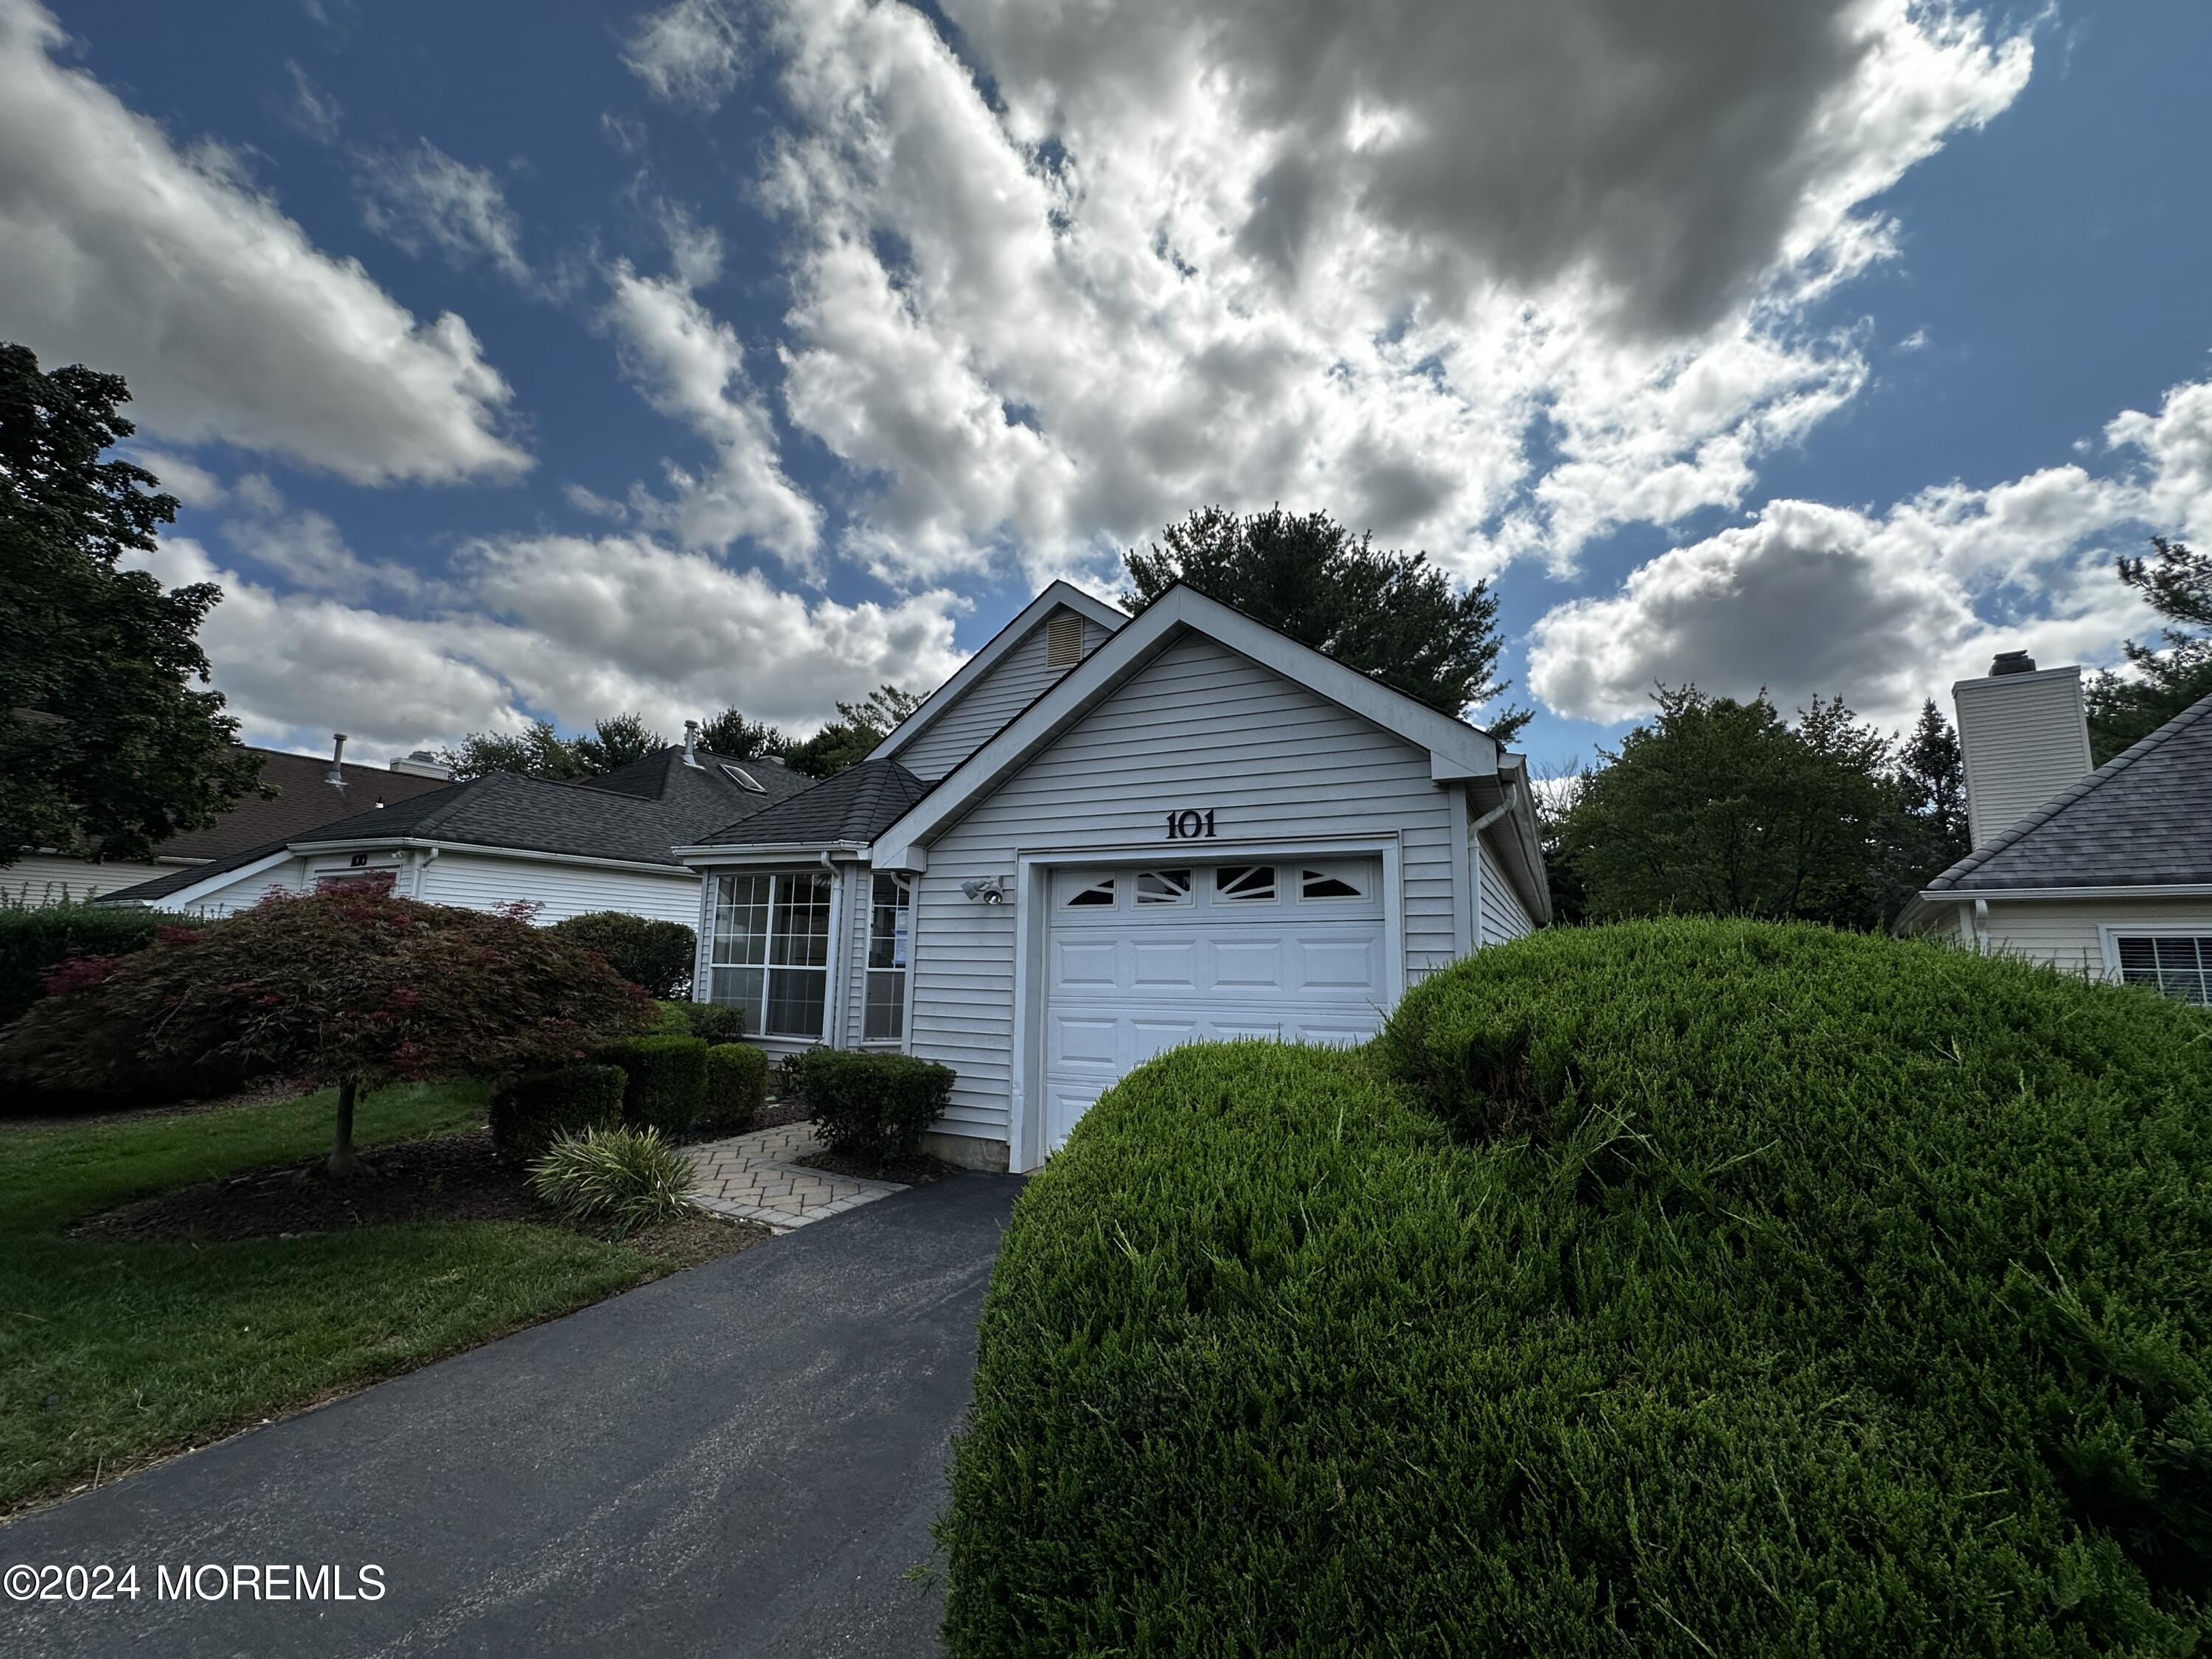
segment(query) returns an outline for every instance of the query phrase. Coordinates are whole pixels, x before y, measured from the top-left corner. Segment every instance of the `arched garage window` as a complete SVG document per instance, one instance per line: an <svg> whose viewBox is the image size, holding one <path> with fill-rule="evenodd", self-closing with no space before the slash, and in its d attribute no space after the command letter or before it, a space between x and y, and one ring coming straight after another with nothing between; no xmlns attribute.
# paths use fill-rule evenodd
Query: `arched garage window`
<svg viewBox="0 0 2212 1659"><path fill-rule="evenodd" d="M717 879L711 965L710 1001L744 1010L747 1033L819 1041L824 1036L829 941L830 877L823 872L724 876Z"/></svg>

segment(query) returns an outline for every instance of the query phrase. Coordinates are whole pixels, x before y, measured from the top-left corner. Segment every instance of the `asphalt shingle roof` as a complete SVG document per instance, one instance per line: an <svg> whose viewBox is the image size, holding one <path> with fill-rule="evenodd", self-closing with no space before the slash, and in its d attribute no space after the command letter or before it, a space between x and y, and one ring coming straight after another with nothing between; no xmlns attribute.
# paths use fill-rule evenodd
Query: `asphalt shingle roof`
<svg viewBox="0 0 2212 1659"><path fill-rule="evenodd" d="M184 869L104 896L117 902L151 902L291 846L401 837L662 865L680 870L672 849L696 842L704 834L809 790L816 781L769 763L730 761L701 751L699 767L685 766L681 748L672 747L611 774L584 782L561 782L498 772L242 849L230 857ZM760 787L757 792L724 771L737 767Z"/></svg>
<svg viewBox="0 0 2212 1659"><path fill-rule="evenodd" d="M2212 884L2212 696L2207 696L1935 878L1928 890L1952 891Z"/></svg>
<svg viewBox="0 0 2212 1659"><path fill-rule="evenodd" d="M868 759L821 781L781 803L721 828L696 844L812 845L832 842L868 842L890 825L927 791L928 786L894 759Z"/></svg>
<svg viewBox="0 0 2212 1659"><path fill-rule="evenodd" d="M332 763L326 757L251 748L262 760L258 782L279 790L274 799L250 793L241 798L213 824L171 837L155 848L158 857L216 860L385 805L388 805L449 787L447 780L392 771L386 768L348 763L340 767L347 786L343 791L325 781Z"/></svg>

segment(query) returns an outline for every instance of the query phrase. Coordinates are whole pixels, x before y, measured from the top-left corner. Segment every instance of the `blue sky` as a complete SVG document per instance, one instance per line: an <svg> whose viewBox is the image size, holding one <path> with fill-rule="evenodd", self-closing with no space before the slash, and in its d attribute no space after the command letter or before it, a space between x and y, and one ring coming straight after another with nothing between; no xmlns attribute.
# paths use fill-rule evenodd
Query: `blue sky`
<svg viewBox="0 0 2212 1659"><path fill-rule="evenodd" d="M932 686L1054 574L1111 591L1115 550L1201 502L1317 507L1496 586L1529 754L1556 769L1618 737L1656 678L1793 701L1837 691L1887 724L2015 642L2048 660L2108 661L2145 620L2107 571L2148 532L2212 533L2212 195L2191 112L2212 58L2212 10L2180 0L2019 12L1860 0L1778 9L1758 1L1509 0L1404 8L1384 33L1316 0L1257 30L1226 5L888 4L297 5L121 9L0 0L0 336L130 376L151 463L188 502L154 568L227 588L206 632L218 679L255 738L316 749L344 728L373 756L544 714L569 727L635 708L667 729L728 704L802 730L879 682Z"/></svg>

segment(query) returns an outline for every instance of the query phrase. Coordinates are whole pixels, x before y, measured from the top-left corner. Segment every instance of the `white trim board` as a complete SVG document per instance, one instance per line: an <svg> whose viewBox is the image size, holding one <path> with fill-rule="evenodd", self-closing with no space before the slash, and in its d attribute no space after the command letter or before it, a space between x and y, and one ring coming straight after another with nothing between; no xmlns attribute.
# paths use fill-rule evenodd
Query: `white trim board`
<svg viewBox="0 0 2212 1659"><path fill-rule="evenodd" d="M1074 611L1112 635L1127 624L1131 618L1119 609L1098 600L1064 580L1055 580L1040 593L902 723L870 750L870 758L893 758L957 703L970 687L1018 645L1054 611L1063 607Z"/></svg>
<svg viewBox="0 0 2212 1659"><path fill-rule="evenodd" d="M933 840L1186 633L1201 634L1431 754L1431 779L1442 784L1497 776L1501 748L1492 737L1346 666L1187 586L1177 586L1129 623L940 781L877 839L870 854L876 867L913 872L927 866L915 859Z"/></svg>

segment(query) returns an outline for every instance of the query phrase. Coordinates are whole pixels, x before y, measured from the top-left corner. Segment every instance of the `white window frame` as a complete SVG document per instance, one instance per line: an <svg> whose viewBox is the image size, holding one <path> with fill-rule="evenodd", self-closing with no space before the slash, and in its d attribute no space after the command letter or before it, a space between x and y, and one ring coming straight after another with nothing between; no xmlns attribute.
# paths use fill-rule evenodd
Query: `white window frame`
<svg viewBox="0 0 2212 1659"><path fill-rule="evenodd" d="M839 884L834 875L816 866L720 869L712 872L708 890L706 960L707 977L705 1001L715 1001L715 974L720 971L757 969L762 975L757 1014L751 1002L716 1004L743 1008L747 1017L747 1037L770 1043L817 1043L828 1042L836 1017L837 933ZM782 886L787 883L826 883L824 960L821 966L775 963L775 920ZM767 902L768 928L763 934L762 960L758 962L724 962L718 957L719 918L723 903L722 882L758 879L770 883ZM765 1029L771 1000L771 975L779 972L823 975L822 1026L813 1033L770 1032Z"/></svg>
<svg viewBox="0 0 2212 1659"><path fill-rule="evenodd" d="M866 927L859 1030L860 1047L904 1051L911 1029L914 963L916 882L912 875L886 871L867 871ZM905 916L905 962L885 969L872 965L877 940L875 882L879 879L894 882L901 893L902 902L897 908ZM868 1037L867 1024L873 986L878 977L896 975L899 981L900 1032L893 1037Z"/></svg>
<svg viewBox="0 0 2212 1659"><path fill-rule="evenodd" d="M2099 932L2107 982L2116 985L2124 984L2118 945L2120 938L2183 937L2212 940L2212 919L2191 923L2100 923Z"/></svg>

